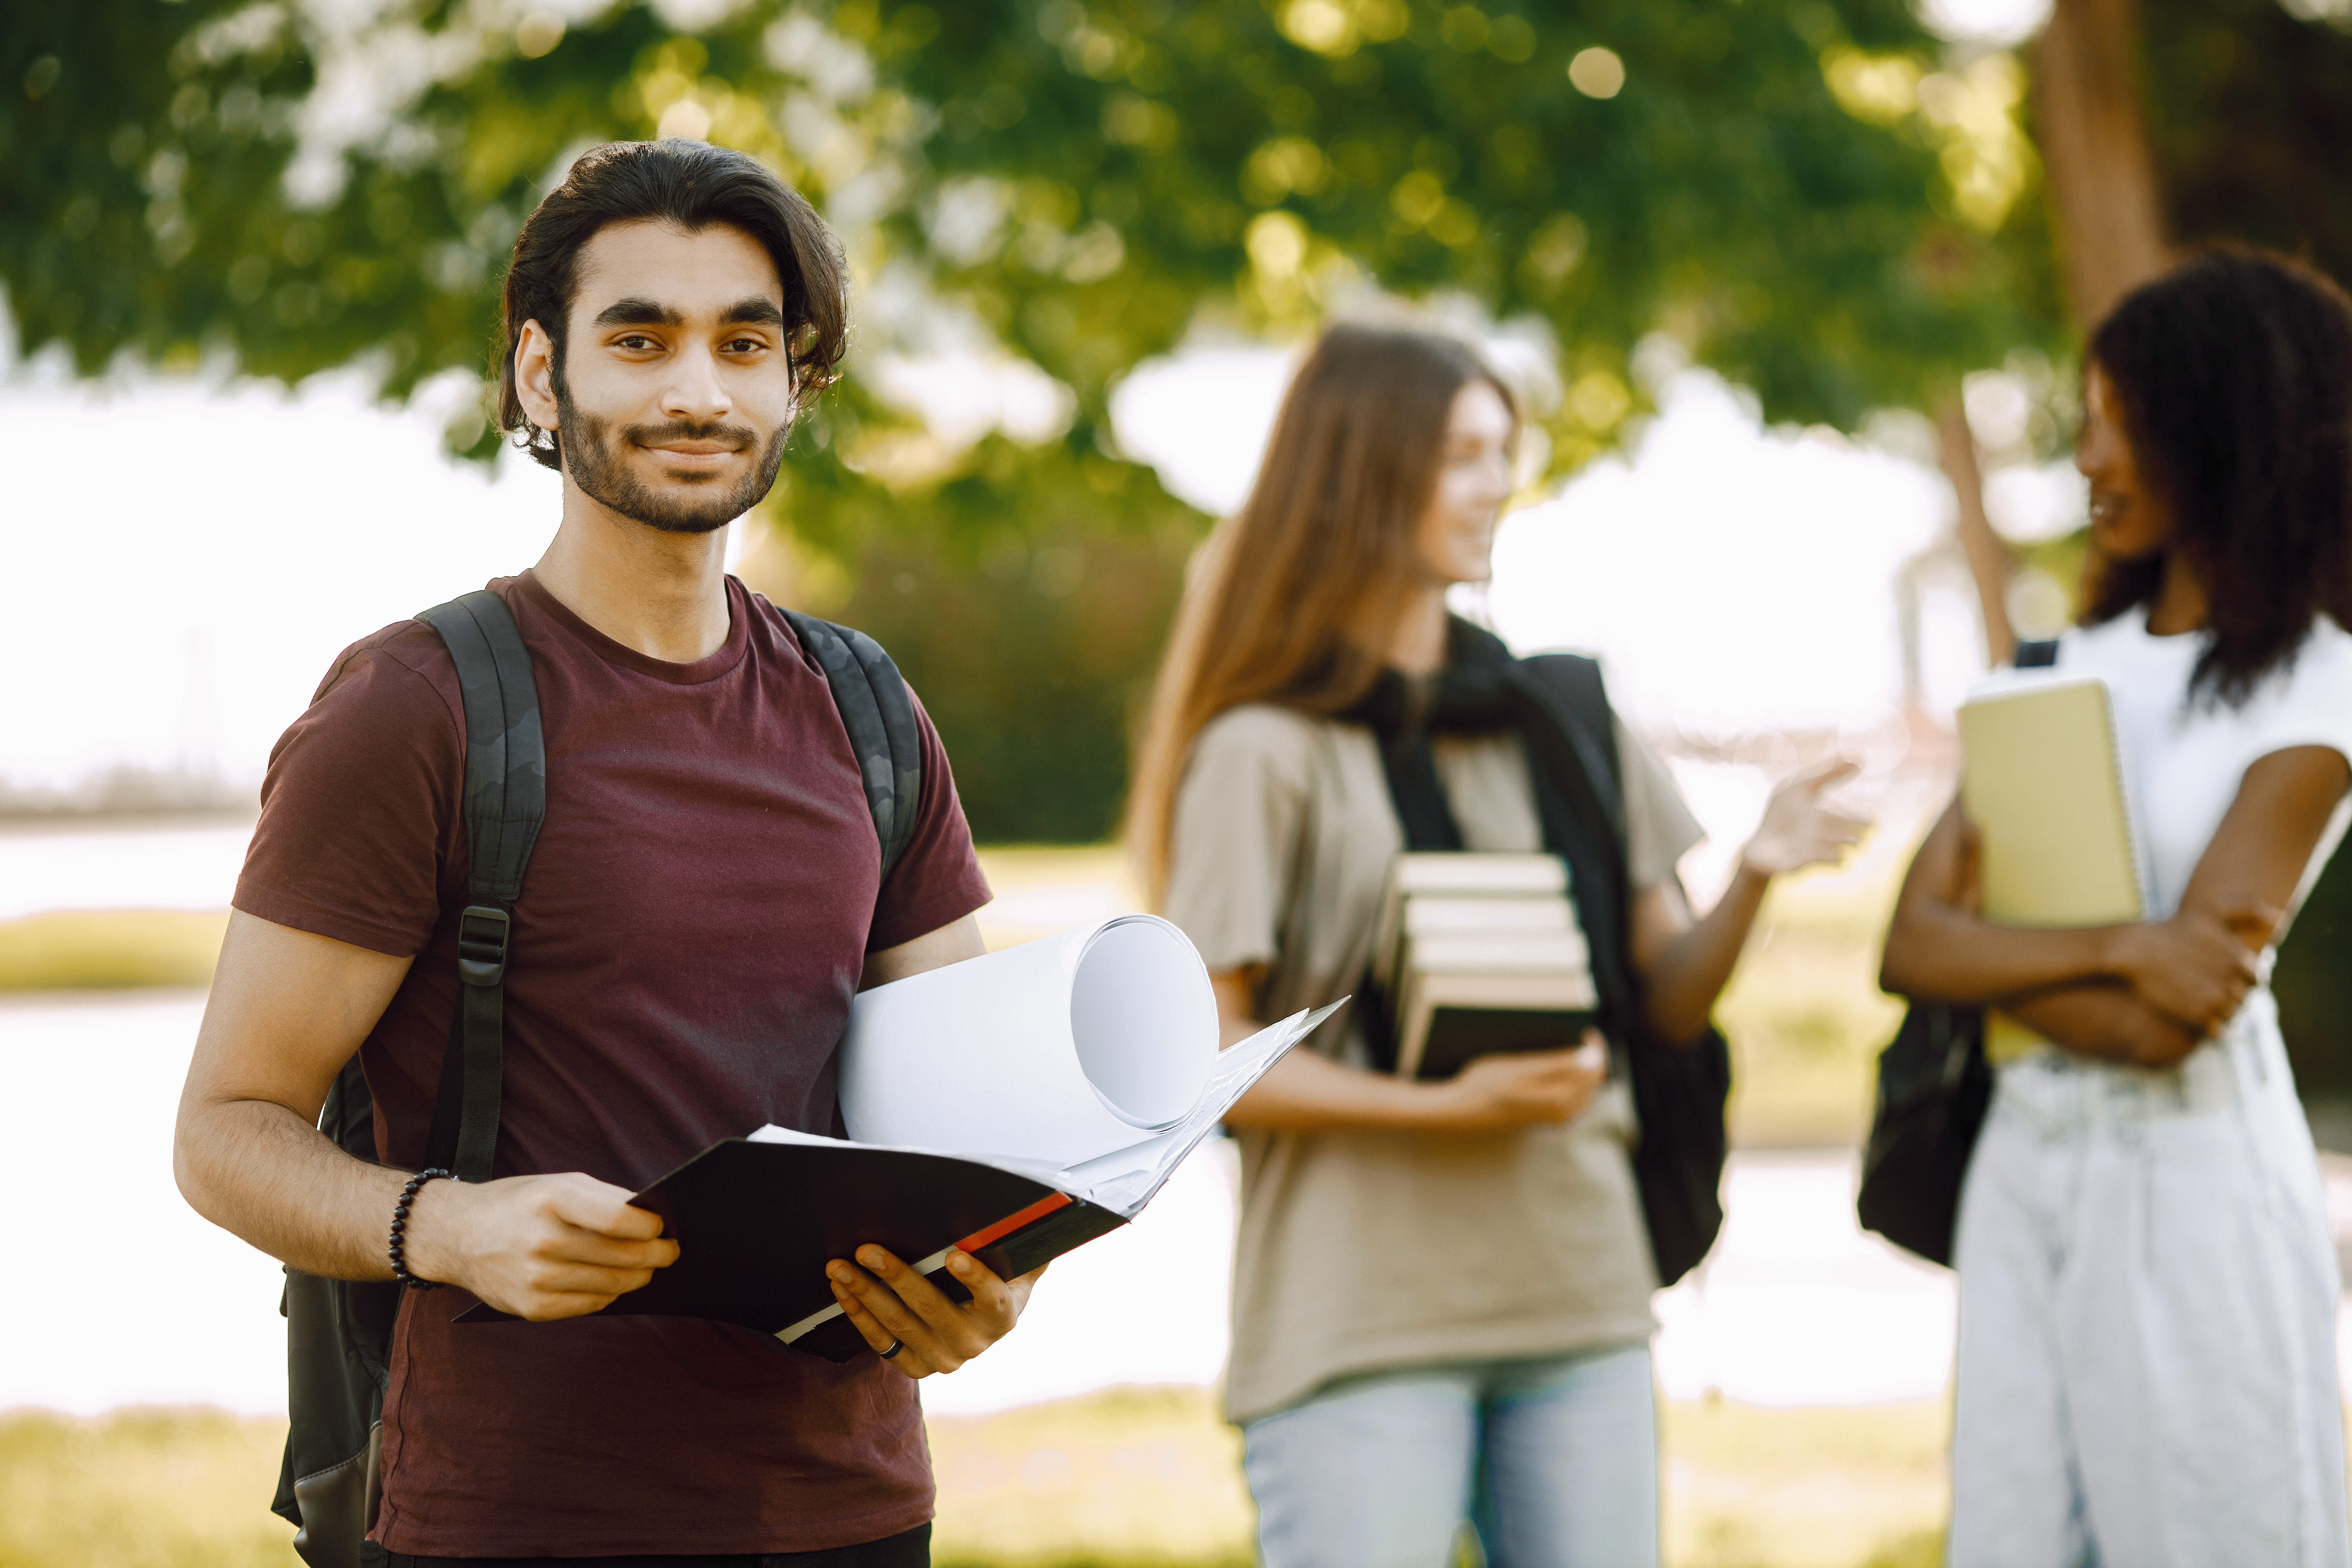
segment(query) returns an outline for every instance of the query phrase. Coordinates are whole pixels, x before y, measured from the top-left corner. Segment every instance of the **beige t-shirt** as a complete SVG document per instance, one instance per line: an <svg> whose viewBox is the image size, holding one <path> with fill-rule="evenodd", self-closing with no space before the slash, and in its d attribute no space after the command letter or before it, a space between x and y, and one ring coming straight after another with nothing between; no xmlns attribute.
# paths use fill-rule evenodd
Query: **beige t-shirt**
<svg viewBox="0 0 2352 1568"><path fill-rule="evenodd" d="M1276 1412L1340 1375L1402 1365L1541 1354L1648 1339L1656 1279L1628 1156L1635 1131L1627 1090L1612 1082L1573 1123L1473 1138L1436 1138L1391 1131L1238 1132L1244 1175L1226 1405L1237 1423ZM1391 858L1403 847L1375 739L1368 727L1252 704L1220 714L1196 740L1175 805L1166 916L1188 932L1212 972L1267 964L1255 1016L1276 1019L1352 993L1368 965L1380 893ZM1437 738L1436 764L1467 849L1528 852L1542 847L1531 778L1519 738L1504 734ZM1669 878L1679 857L1703 836L1661 759L1619 723L1632 886L1639 891ZM1320 1029L1308 1047L1361 1066L1368 1058L1346 1012Z"/></svg>

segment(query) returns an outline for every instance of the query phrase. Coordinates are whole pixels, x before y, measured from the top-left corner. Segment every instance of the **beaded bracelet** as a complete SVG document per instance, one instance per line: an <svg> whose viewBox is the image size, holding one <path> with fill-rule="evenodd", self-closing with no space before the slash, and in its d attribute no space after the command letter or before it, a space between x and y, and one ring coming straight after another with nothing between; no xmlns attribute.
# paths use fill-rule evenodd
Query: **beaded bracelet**
<svg viewBox="0 0 2352 1568"><path fill-rule="evenodd" d="M411 1207L417 1194L425 1184L434 1179L453 1178L449 1171L436 1168L417 1172L407 1180L395 1205L388 1242L390 1262L396 1281L405 1287L417 1289L440 1289L442 1283L420 1279L409 1271L404 1256L404 1233Z"/></svg>

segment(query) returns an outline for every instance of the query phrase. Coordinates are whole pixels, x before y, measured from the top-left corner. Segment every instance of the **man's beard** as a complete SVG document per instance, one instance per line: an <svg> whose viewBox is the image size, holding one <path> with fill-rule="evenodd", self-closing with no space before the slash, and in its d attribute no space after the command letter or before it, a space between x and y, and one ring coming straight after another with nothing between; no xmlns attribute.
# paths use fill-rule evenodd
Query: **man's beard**
<svg viewBox="0 0 2352 1568"><path fill-rule="evenodd" d="M612 510L665 532L703 534L723 527L758 504L773 486L791 426L789 420L772 434L752 469L724 495L671 499L657 497L638 479L614 448L674 440L720 441L746 450L758 444L757 433L744 426L676 420L658 425L620 426L616 435L611 422L579 409L560 375L554 383L563 468L582 491Z"/></svg>

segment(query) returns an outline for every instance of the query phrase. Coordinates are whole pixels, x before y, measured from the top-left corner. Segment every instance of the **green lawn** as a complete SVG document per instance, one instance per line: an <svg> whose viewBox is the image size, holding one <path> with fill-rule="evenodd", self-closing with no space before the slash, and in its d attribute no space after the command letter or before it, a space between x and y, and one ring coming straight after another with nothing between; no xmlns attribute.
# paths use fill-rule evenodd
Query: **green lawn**
<svg viewBox="0 0 2352 1568"><path fill-rule="evenodd" d="M1238 1472L1238 1436L1217 1418L1207 1390L1130 1387L981 1417L939 1418L929 1426L940 1492L935 1559L945 1568L1236 1568L1250 1563L1251 1509ZM1666 1405L1663 1435L1670 1568L1916 1568L1938 1561L1945 1412L1938 1403L1847 1409L1769 1410L1719 1402ZM26 1410L0 1415L0 1568L298 1568L288 1527L268 1512L284 1424L199 1409L125 1410L90 1421Z"/></svg>

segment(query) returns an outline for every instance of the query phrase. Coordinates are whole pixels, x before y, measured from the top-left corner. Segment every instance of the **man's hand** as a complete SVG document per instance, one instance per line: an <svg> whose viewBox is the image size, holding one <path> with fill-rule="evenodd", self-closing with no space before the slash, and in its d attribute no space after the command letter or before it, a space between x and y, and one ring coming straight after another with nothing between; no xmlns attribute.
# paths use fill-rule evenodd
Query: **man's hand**
<svg viewBox="0 0 2352 1568"><path fill-rule="evenodd" d="M827 1266L834 1296L871 1349L878 1354L900 1344L888 1363L910 1379L954 1371L1012 1331L1044 1267L1009 1281L1003 1280L976 1258L959 1249L949 1251L946 1268L972 1295L970 1302L954 1303L920 1274L877 1245L860 1247L855 1264L836 1258Z"/></svg>
<svg viewBox="0 0 2352 1568"><path fill-rule="evenodd" d="M1824 805L1820 796L1827 790L1853 777L1860 770L1847 759L1833 759L1817 763L1783 780L1772 792L1757 831L1741 853L1742 867L1768 878L1790 873L1813 864L1836 864L1871 826L1866 820L1843 815Z"/></svg>
<svg viewBox="0 0 2352 1568"><path fill-rule="evenodd" d="M2187 907L2168 920L2116 928L2116 970L2150 1004L2206 1036L2219 1032L2237 1012L2248 991L2260 981L2259 952L2284 917L2275 910L2258 904L2225 911Z"/></svg>
<svg viewBox="0 0 2352 1568"><path fill-rule="evenodd" d="M533 1321L548 1321L590 1314L649 1281L654 1270L676 1260L679 1245L662 1237L662 1217L629 1205L629 1191L581 1173L509 1177L474 1185L441 1179L426 1184L414 1202L404 1250L411 1270L420 1278L460 1286L496 1310Z"/></svg>
<svg viewBox="0 0 2352 1568"><path fill-rule="evenodd" d="M1538 1124L1568 1122L1583 1111L1608 1076L1606 1042L1597 1030L1588 1030L1578 1047L1484 1057L1474 1059L1453 1079L1430 1088L1443 1097L1438 1113L1428 1121L1425 1131L1444 1133L1480 1133L1508 1131Z"/></svg>

